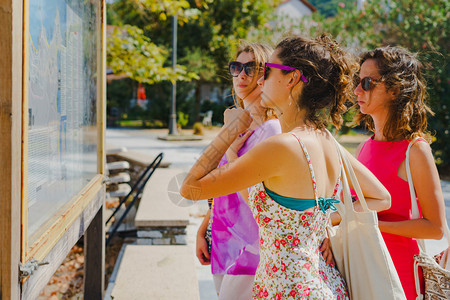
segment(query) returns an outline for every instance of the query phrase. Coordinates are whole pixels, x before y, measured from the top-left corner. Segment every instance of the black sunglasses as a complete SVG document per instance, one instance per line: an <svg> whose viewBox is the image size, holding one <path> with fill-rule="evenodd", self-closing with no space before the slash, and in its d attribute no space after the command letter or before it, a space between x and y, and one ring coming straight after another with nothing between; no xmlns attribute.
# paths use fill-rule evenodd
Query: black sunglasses
<svg viewBox="0 0 450 300"><path fill-rule="evenodd" d="M253 61L245 63L244 64L240 62L236 61L233 61L229 63L228 67L230 75L234 77L237 77L242 71L244 69L245 74L250 77L252 77L255 75L256 67L256 63Z"/></svg>
<svg viewBox="0 0 450 300"><path fill-rule="evenodd" d="M368 91L372 89L381 81L382 81L382 77L376 80L370 77L365 77L361 79L360 80L361 87L364 91Z"/></svg>

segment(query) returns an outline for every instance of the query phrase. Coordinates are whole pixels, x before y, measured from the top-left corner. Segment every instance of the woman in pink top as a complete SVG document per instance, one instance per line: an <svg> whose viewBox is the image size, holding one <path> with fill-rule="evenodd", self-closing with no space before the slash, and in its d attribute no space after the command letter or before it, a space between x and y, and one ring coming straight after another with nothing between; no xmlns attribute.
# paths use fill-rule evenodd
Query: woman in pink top
<svg viewBox="0 0 450 300"><path fill-rule="evenodd" d="M429 135L426 130L427 124L427 113L433 114L426 104L427 96L425 83L422 76L421 64L414 55L399 47L383 47L364 53L361 57L359 78L360 82L355 90L360 111L356 118L375 134L361 145L356 152L358 160L371 170L390 192L392 200L391 208L378 213L379 225L408 299L416 299L416 294L413 263L413 255L420 253L415 238L426 239L440 239L443 235L443 229L445 225L445 207L438 174L429 144ZM405 164L405 153L410 141L417 137L421 137L410 150L410 164L413 181L422 215L420 219L411 220L411 202Z"/></svg>

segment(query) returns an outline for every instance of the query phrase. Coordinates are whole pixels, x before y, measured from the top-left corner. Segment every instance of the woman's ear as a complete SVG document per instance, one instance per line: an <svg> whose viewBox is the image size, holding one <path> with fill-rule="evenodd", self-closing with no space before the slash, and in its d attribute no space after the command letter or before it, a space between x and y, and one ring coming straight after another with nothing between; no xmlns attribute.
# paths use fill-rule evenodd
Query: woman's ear
<svg viewBox="0 0 450 300"><path fill-rule="evenodd" d="M399 87L395 87L391 89L386 92L390 95L391 100L395 100L398 96L400 93L400 89Z"/></svg>
<svg viewBox="0 0 450 300"><path fill-rule="evenodd" d="M293 87L299 82L300 78L299 74L296 74L300 72L299 70L293 70L295 71L291 73L290 79L288 83L288 87L291 88Z"/></svg>

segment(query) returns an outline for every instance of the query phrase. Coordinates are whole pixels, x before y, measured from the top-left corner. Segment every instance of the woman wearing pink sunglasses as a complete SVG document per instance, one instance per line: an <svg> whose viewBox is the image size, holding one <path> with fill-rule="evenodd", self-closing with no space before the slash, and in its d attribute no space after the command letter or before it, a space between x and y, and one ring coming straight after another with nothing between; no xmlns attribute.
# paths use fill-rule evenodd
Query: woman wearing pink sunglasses
<svg viewBox="0 0 450 300"><path fill-rule="evenodd" d="M439 177L429 144L430 135L427 131L427 113L433 114L427 104L426 86L421 71L421 64L414 55L399 47L383 47L361 54L360 82L354 92L357 96L360 112L357 116L357 120L374 132L374 135L358 147L356 155L358 160L371 170L390 192L392 199L391 209L378 213L380 229L401 281L407 299L416 299L416 292L414 270L414 255L420 252L415 238L441 239L445 225L445 207ZM412 177L422 215L419 219L411 220L411 201L406 169L405 154L409 144L414 138L418 138L410 150L410 164Z"/></svg>
<svg viewBox="0 0 450 300"><path fill-rule="evenodd" d="M230 157L231 163L216 169L220 159L236 138L250 126L252 118L248 111L240 108L227 110L224 115L225 124L218 136L204 152L190 171L181 188L181 193L185 198L196 200L224 195L252 187L248 198L250 207L259 227L259 241L260 259L253 286L253 299L349 299L344 281L334 265L326 265L320 253L320 245L326 234L326 226L335 203L340 171L339 158L334 140L326 128L328 115L331 123L337 126L341 124L346 101L352 97L353 63L334 41L325 36L313 40L297 37L287 38L278 44L265 69L265 76L258 81L262 89L262 106L274 109L280 121L283 133L269 138L254 147L241 157ZM389 208L390 200L388 192L369 170L355 159L350 159L370 209L379 211ZM360 209L358 201L354 209Z"/></svg>

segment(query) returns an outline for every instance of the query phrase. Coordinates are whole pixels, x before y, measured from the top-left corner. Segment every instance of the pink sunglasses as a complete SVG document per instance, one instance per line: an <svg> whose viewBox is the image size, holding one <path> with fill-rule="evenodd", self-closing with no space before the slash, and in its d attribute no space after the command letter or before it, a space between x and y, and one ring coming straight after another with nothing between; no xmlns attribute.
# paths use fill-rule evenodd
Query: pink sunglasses
<svg viewBox="0 0 450 300"><path fill-rule="evenodd" d="M290 71L298 70L296 68L280 64L269 63L265 63L264 72L264 80L266 80L267 79L269 74L268 71L270 67L271 67L283 70ZM299 70L301 74L301 79L304 83L308 82L308 81L305 76L304 76L302 71Z"/></svg>

